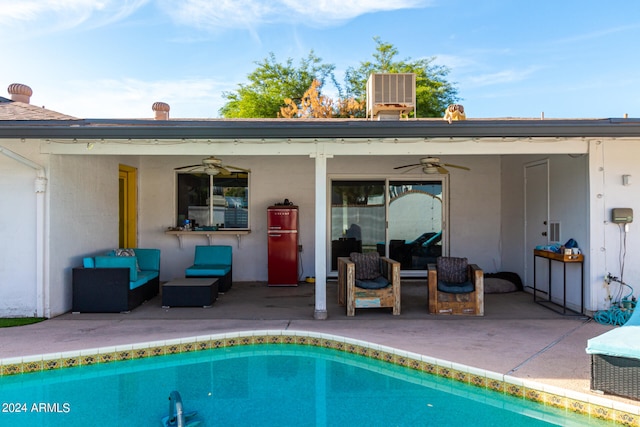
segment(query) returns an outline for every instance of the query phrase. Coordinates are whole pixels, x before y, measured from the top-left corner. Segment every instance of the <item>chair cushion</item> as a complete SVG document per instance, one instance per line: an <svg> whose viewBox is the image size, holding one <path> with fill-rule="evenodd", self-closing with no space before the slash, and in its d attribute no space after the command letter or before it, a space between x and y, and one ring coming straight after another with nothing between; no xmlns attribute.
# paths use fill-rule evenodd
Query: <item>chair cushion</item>
<svg viewBox="0 0 640 427"><path fill-rule="evenodd" d="M375 279L381 275L380 268L380 255L376 252L360 253L354 252L349 255L355 266L355 274L357 280L370 280Z"/></svg>
<svg viewBox="0 0 640 427"><path fill-rule="evenodd" d="M466 282L468 279L468 262L467 258L447 257L438 257L436 261L437 265L437 275L439 281L447 282L453 284L458 284Z"/></svg>
<svg viewBox="0 0 640 427"><path fill-rule="evenodd" d="M200 265L193 265L185 270L185 277L220 277L224 276L231 271L231 267L229 265L213 264L204 264Z"/></svg>
<svg viewBox="0 0 640 427"><path fill-rule="evenodd" d="M232 247L225 245L213 245L211 246L196 246L195 248L194 265L215 264L228 265L232 265Z"/></svg>
<svg viewBox="0 0 640 427"><path fill-rule="evenodd" d="M439 280L437 282L437 288L439 292L458 294L474 292L475 288L474 283L470 281L466 281L462 283L456 283L446 282Z"/></svg>
<svg viewBox="0 0 640 427"><path fill-rule="evenodd" d="M386 287L390 285L390 282L386 278L382 276L378 276L377 278L370 280L361 280L355 279L355 286L359 288L366 289L381 289Z"/></svg>

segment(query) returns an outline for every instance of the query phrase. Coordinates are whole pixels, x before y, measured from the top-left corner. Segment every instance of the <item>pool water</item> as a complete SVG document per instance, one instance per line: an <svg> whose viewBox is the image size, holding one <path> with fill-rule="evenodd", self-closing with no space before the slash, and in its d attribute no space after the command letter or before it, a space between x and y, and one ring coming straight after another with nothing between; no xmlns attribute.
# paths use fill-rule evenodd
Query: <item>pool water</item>
<svg viewBox="0 0 640 427"><path fill-rule="evenodd" d="M610 423L479 388L366 357L320 347L269 344L225 348L4 377L0 379L0 425L43 426L160 426L162 417L168 416L170 391L178 390L186 411L197 411L201 426L529 426L559 425L568 426L602 426Z"/></svg>

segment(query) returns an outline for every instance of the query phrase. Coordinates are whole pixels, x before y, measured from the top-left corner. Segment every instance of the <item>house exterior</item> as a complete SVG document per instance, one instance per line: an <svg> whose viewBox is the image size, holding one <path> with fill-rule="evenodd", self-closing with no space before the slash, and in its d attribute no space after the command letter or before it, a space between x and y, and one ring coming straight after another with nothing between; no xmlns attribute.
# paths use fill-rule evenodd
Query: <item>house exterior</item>
<svg viewBox="0 0 640 427"><path fill-rule="evenodd" d="M608 272L633 286L640 281L640 265L631 261L640 248L637 225L612 223L613 208L640 209L634 177L640 177L640 119L470 119L448 123L440 119L385 120L347 119L236 120L168 119L168 104L154 103L156 118L109 120L74 118L29 104L30 90L10 85L11 98L0 98L0 229L5 243L0 249L0 316L56 316L71 310L71 268L81 265L83 257L118 247L122 233L122 173L131 203L127 218L130 246L160 248L162 281L184 276L184 268L192 263L195 244L233 244L234 282L268 280L266 208L287 198L299 207L300 277L315 276L315 318L327 318L326 290L337 273L332 265L333 244L352 219L346 216L337 221L333 190L342 184L378 183L384 190L368 197L376 202L379 244L388 255L398 225L411 209L392 207L390 189L439 187L440 206L432 219L441 225L443 255L464 256L488 273L506 271L518 273L530 293L535 269L539 288L549 291L546 279L552 277L551 299L585 314L608 308L609 296L618 292L617 284L602 285ZM247 227L208 232L166 232L178 225L177 168L198 163L211 156L250 171L248 180ZM534 247L553 241L563 243L573 237L584 255L584 288L581 293L580 265L567 265L565 296L563 267L533 258ZM471 170L450 167L446 174L396 168L430 156L438 156L444 164L463 165ZM401 270L403 277L427 277L421 266ZM404 198L416 216L423 209Z"/></svg>

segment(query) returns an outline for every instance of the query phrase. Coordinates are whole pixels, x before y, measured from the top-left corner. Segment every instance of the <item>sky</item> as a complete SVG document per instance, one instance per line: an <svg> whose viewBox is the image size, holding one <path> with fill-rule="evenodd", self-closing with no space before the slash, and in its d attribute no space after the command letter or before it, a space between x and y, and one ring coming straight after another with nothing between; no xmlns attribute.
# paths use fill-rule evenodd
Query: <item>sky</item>
<svg viewBox="0 0 640 427"><path fill-rule="evenodd" d="M222 93L234 91L270 52L282 63L291 58L296 65L312 51L326 63L333 64L338 82L343 79L345 70L373 58L375 37L398 48L398 60L433 58L433 64L449 67L448 81L454 84L468 118L524 117L531 118L581 118L640 117L640 2L636 0L595 1L591 0L331 0L65 0L0 0L0 96L11 98L6 89L11 83L23 83L33 88L32 104L80 118L153 118L152 104L158 100L171 105L170 118L217 118L225 100Z"/></svg>

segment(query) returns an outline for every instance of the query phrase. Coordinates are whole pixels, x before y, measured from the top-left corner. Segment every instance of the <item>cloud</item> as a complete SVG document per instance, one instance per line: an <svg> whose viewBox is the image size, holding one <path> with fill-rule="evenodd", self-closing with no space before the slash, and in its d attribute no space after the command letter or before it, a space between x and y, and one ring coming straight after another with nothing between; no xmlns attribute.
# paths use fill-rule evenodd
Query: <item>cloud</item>
<svg viewBox="0 0 640 427"><path fill-rule="evenodd" d="M540 69L540 67L532 66L525 69L507 69L491 73L472 75L466 75L464 79L466 87L478 87L496 85L501 85L523 81L527 79Z"/></svg>
<svg viewBox="0 0 640 427"><path fill-rule="evenodd" d="M159 101L169 103L171 118L212 118L218 116L218 111L226 101L221 96L222 92L234 89L229 83L211 79L191 79L150 81L128 78L126 79L76 80L55 87L43 85L44 89L37 92L38 100L47 100L55 102L45 102L47 109L82 118L153 118L154 114L151 108L153 103Z"/></svg>
<svg viewBox="0 0 640 427"><path fill-rule="evenodd" d="M23 37L36 36L52 32L65 30L85 25L90 28L100 27L124 19L151 0L127 0L123 1L113 0L0 0L0 35L9 33L13 36L19 35Z"/></svg>
<svg viewBox="0 0 640 427"><path fill-rule="evenodd" d="M321 26L332 26L361 15L383 11L388 11L419 7L423 7L429 4L430 0L398 0L394 1L380 0L317 0L311 4L297 0L218 0L214 2L209 0L159 0L163 8L179 24L210 30L214 32L225 29L244 28L255 31L258 26L279 23L300 23L313 24Z"/></svg>

